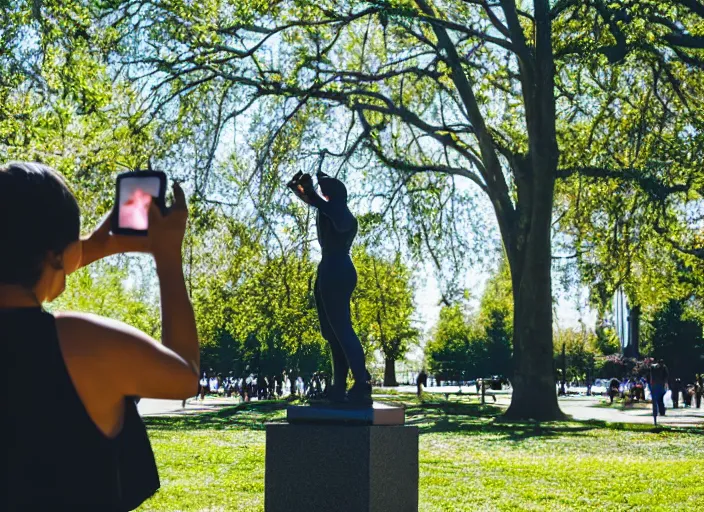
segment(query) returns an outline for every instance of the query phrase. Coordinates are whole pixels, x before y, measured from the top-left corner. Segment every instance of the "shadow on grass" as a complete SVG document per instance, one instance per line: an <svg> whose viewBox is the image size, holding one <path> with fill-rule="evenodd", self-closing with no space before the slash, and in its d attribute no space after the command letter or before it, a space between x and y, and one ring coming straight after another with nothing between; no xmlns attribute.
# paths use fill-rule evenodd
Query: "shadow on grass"
<svg viewBox="0 0 704 512"><path fill-rule="evenodd" d="M438 433L455 433L461 435L495 435L501 440L518 442L535 437L546 438L564 436L585 436L588 431L599 429L657 434L664 433L683 433L704 435L704 430L700 429L627 423L614 423L598 420L579 421L571 420L543 423L529 421L517 422L503 419L504 408L498 406L458 400L426 399L420 400L413 395L400 395L383 399L383 403L404 406L406 414L406 424L419 427L421 434ZM186 415L145 417L144 421L148 429L158 431L183 430L219 430L232 429L265 430L265 423L285 421L285 408L292 404L287 401L262 401L223 407L217 411Z"/></svg>
<svg viewBox="0 0 704 512"><path fill-rule="evenodd" d="M484 405L474 402L438 400L420 400L406 395L405 400L400 400L395 403L404 403L406 410L407 424L419 426L421 434L434 433L454 433L466 435L497 435L500 439L510 441L520 441L535 437L547 438L551 437L568 436L573 437L584 436L590 431L597 429L657 434L664 433L680 433L704 435L704 430L690 427L670 426L655 426L647 424L623 423L615 423L599 420L578 421L568 417L562 421L549 422L523 421L510 421L503 418L504 408L493 405Z"/></svg>
<svg viewBox="0 0 704 512"><path fill-rule="evenodd" d="M662 433L685 434L690 435L704 435L704 431L699 424L693 424L690 426L682 426L660 425L656 426L649 424L623 423L617 422L610 422L599 420L583 420L579 422L597 428L608 429L616 431L622 431L646 433L651 433L655 434Z"/></svg>
<svg viewBox="0 0 704 512"><path fill-rule="evenodd" d="M502 440L515 441L520 441L533 437L547 437L567 435L584 435L585 431L591 430L596 427L581 424L556 422L547 424L534 422L509 422L502 419L503 408L492 405L483 405L476 403L470 403L439 401L424 401L406 407L407 424L418 426L421 434L436 433L455 433L463 435L498 435Z"/></svg>
<svg viewBox="0 0 704 512"><path fill-rule="evenodd" d="M606 401L602 401L591 405L588 407L597 408L612 409L621 411L642 410L648 410L653 406L649 403L645 402L634 402L626 404L626 403L620 400L612 403Z"/></svg>
<svg viewBox="0 0 704 512"><path fill-rule="evenodd" d="M286 407L292 404L286 401L259 401L229 406L225 406L217 411L192 414L187 414L171 416L154 416L142 418L148 429L164 431L173 430L196 430L211 429L218 430L239 428L253 430L264 430L266 423L279 420L283 422Z"/></svg>

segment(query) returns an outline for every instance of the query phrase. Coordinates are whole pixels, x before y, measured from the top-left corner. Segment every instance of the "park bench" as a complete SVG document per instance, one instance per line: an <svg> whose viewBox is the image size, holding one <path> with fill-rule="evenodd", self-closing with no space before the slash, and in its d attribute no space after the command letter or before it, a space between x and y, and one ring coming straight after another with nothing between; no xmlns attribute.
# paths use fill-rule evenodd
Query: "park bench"
<svg viewBox="0 0 704 512"><path fill-rule="evenodd" d="M453 395L461 397L464 396L475 396L481 398L481 392L470 392L455 391L451 392L442 392L446 400L449 400L450 396ZM485 391L485 396L490 396L495 403L497 401L495 393L491 391Z"/></svg>

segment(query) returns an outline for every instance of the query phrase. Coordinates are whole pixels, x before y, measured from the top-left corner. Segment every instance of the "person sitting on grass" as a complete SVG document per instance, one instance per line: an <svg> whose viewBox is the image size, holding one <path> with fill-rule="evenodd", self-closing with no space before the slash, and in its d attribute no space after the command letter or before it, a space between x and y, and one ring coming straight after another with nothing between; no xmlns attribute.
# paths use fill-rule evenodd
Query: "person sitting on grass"
<svg viewBox="0 0 704 512"><path fill-rule="evenodd" d="M159 478L149 439L136 407L135 397L185 399L196 391L199 368L199 345L194 316L184 282L181 259L181 247L188 214L183 191L175 185L172 211L164 216L155 205L150 208L148 237L111 236L109 217L88 239L80 240L80 215L77 201L60 174L42 164L12 163L0 168L0 335L3 366L9 382L17 380L29 364L50 383L40 402L16 399L5 412L9 435L6 439L6 499L3 510L121 511L134 509L159 488ZM132 251L150 253L154 258L161 291L162 343L123 323L94 315L75 313L50 314L42 306L56 298L65 290L66 277L79 268L108 255Z"/></svg>

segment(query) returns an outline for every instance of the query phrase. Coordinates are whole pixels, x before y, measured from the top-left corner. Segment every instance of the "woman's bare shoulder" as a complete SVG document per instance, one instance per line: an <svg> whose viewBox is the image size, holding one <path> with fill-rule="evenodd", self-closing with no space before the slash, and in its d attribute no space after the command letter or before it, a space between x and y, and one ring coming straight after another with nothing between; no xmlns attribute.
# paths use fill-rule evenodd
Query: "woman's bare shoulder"
<svg viewBox="0 0 704 512"><path fill-rule="evenodd" d="M83 341L87 341L97 345L108 345L114 341L120 341L127 337L147 340L151 338L139 330L120 321L89 313L77 312L60 312L55 314L57 328L60 338L72 341L79 344ZM95 344L94 341L102 341L102 344Z"/></svg>
<svg viewBox="0 0 704 512"><path fill-rule="evenodd" d="M105 435L112 438L119 432L122 424L123 406L123 394L119 384L118 369L114 363L118 352L112 332L122 324L97 315L82 313L59 313L55 315L59 343L66 366L77 393L94 423ZM100 386L95 385L100 381Z"/></svg>

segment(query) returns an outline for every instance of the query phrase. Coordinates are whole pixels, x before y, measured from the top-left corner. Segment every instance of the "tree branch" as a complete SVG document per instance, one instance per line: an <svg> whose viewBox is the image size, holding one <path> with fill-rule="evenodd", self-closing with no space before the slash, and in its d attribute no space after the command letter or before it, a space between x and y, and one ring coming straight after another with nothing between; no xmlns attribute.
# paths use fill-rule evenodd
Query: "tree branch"
<svg viewBox="0 0 704 512"><path fill-rule="evenodd" d="M558 170L557 177L563 179L567 178L576 174L587 177L603 179L610 179L636 183L646 192L655 198L662 199L672 194L688 192L692 189L692 185L691 181L685 184L671 185L667 185L651 176L643 175L643 172L633 168L617 170L610 169L602 167L586 166L586 167L563 169Z"/></svg>
<svg viewBox="0 0 704 512"><path fill-rule="evenodd" d="M660 225L656 224L653 229L666 240L673 248L682 253L696 257L696 258L704 260L704 247L696 248L690 248L686 247L675 241L666 235L666 231Z"/></svg>
<svg viewBox="0 0 704 512"><path fill-rule="evenodd" d="M552 8L550 12L551 17L554 19L560 16L564 12L570 8L578 4L580 0L558 0L556 4Z"/></svg>
<svg viewBox="0 0 704 512"><path fill-rule="evenodd" d="M484 192L489 194L485 184L478 175L466 169L437 164L426 164L428 165L413 164L409 162L389 157L383 153L383 150L375 144L371 143L367 145L383 163L389 167L405 172L413 174L432 172L441 173L451 175L461 176L469 179L473 182Z"/></svg>
<svg viewBox="0 0 704 512"><path fill-rule="evenodd" d="M697 0L675 0L675 2L688 8L694 13L704 18L704 4Z"/></svg>
<svg viewBox="0 0 704 512"><path fill-rule="evenodd" d="M531 52L518 16L518 10L514 0L500 0L511 36L511 40L517 49L517 53L520 62L529 74L529 77L532 76L532 63Z"/></svg>

